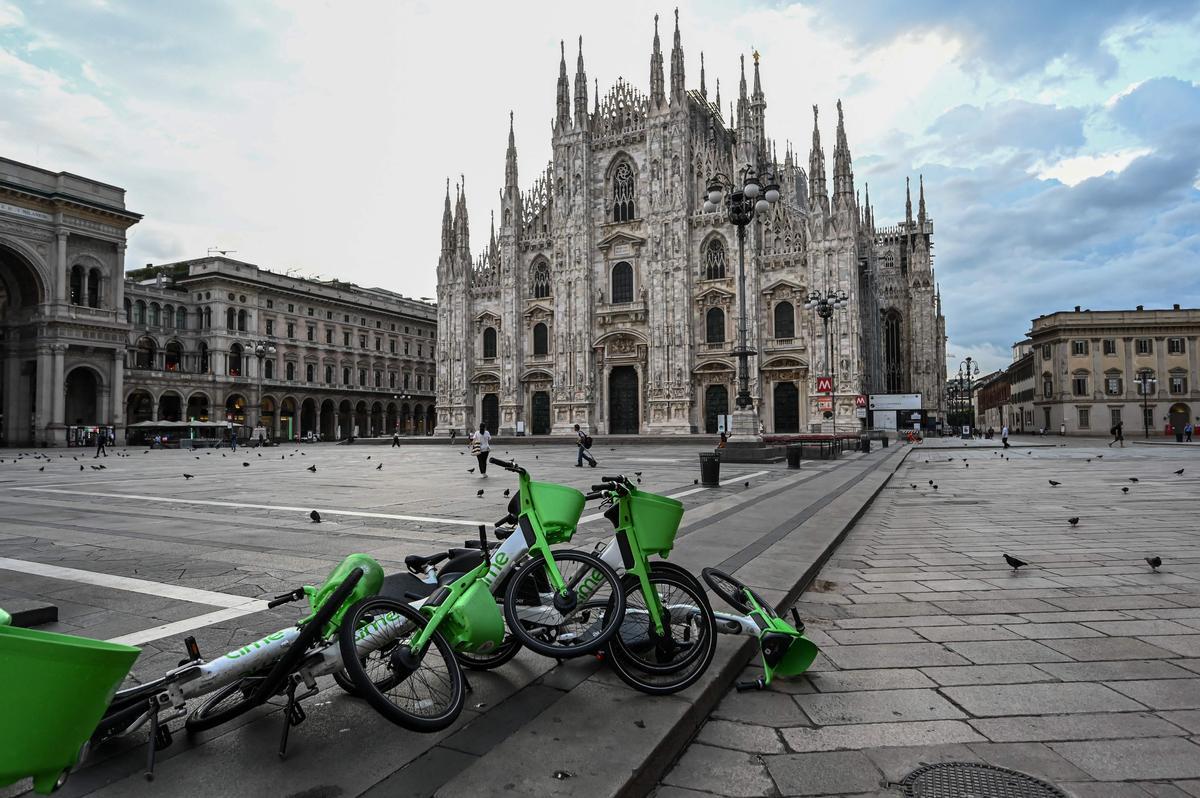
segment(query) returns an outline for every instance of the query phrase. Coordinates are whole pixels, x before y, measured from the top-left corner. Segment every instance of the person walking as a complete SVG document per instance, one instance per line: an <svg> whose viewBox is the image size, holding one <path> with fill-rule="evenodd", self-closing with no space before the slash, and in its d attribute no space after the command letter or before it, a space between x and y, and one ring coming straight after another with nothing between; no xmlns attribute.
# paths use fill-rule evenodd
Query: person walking
<svg viewBox="0 0 1200 798"><path fill-rule="evenodd" d="M1002 426L1001 435L1002 444L1004 449L1010 448L1010 445L1008 441L1009 435L1009 428L1007 424Z"/></svg>
<svg viewBox="0 0 1200 798"><path fill-rule="evenodd" d="M1185 442L1192 442L1193 425L1190 421L1184 426Z"/></svg>
<svg viewBox="0 0 1200 798"><path fill-rule="evenodd" d="M1123 449L1123 421L1119 421L1112 427L1111 431L1113 435L1113 440L1108 443L1109 448L1115 443L1120 443L1120 445Z"/></svg>
<svg viewBox="0 0 1200 798"><path fill-rule="evenodd" d="M597 464L596 459L592 456L588 450L592 444L591 436L582 431L579 425L575 423L574 430L577 436L577 460L576 467L581 467L585 458L589 463L590 467L595 468Z"/></svg>
<svg viewBox="0 0 1200 798"><path fill-rule="evenodd" d="M102 430L97 433L97 446L95 458L97 458L102 454L107 457L106 447L107 441L107 431Z"/></svg>
<svg viewBox="0 0 1200 798"><path fill-rule="evenodd" d="M392 448L396 448L400 447L400 441L398 431L394 431L392 438Z"/></svg>
<svg viewBox="0 0 1200 798"><path fill-rule="evenodd" d="M230 447L233 452L236 452L238 440L237 432L231 428L230 443Z"/></svg>
<svg viewBox="0 0 1200 798"><path fill-rule="evenodd" d="M476 457L481 478L487 478L486 470L490 449L491 434L487 429L485 424L481 423L477 432L471 434L469 441L472 454Z"/></svg>

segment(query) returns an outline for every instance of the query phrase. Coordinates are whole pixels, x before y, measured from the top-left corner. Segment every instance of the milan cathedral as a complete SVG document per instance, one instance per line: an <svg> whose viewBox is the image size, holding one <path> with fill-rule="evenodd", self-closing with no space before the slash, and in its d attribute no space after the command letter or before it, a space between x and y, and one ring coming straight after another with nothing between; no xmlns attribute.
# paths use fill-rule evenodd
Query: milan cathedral
<svg viewBox="0 0 1200 798"><path fill-rule="evenodd" d="M756 52L749 86L744 55L735 113L722 115L719 83L710 98L701 54L698 89L687 89L677 11L668 80L655 17L648 95L621 78L603 97L597 85L590 101L581 38L573 83L561 53L550 163L522 190L511 118L499 212L483 252L472 254L464 185L446 190L438 267L437 427L467 431L484 422L494 433L569 434L575 425L598 434L715 432L736 394L737 235L724 212L704 213L705 189L714 173L733 175L747 164L775 173L784 197L749 227L745 255L751 391L766 433L857 430L866 422L855 409L861 394L921 394L921 422L931 428L944 418L945 324L932 264L932 227L921 182L916 215L908 192L903 223L877 227L868 192L857 194L841 102L838 106L830 191L816 105L807 172L789 145L780 163L765 124L766 101ZM811 291L844 291L850 302L826 325L803 305ZM818 392L818 376L834 374L833 394Z"/></svg>

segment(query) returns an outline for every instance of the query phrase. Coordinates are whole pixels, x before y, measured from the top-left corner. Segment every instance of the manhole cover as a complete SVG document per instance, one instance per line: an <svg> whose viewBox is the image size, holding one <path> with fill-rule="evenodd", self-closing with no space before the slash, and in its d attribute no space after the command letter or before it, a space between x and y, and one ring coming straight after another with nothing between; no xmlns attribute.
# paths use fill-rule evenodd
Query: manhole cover
<svg viewBox="0 0 1200 798"><path fill-rule="evenodd" d="M981 763L959 762L926 765L908 774L900 784L904 795L916 798L1067 798L1066 794L1050 784L1023 773Z"/></svg>

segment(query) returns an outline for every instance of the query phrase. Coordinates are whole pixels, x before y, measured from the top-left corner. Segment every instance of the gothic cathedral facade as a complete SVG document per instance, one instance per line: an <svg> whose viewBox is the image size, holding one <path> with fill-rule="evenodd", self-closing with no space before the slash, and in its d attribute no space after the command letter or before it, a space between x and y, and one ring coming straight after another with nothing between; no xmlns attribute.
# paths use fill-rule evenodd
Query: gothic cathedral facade
<svg viewBox="0 0 1200 798"><path fill-rule="evenodd" d="M649 95L621 79L601 98L597 84L590 109L581 40L572 92L564 52L560 61L551 161L527 190L521 190L511 118L498 220L482 253L471 253L464 187L446 191L438 268L437 427L461 432L485 423L493 433L566 434L575 426L601 434L717 432L718 418L733 411L737 362L734 356L739 304L737 230L722 212L703 212L705 190L714 173L733 174L748 164L776 173L784 198L746 229L745 263L751 393L767 434L859 429L864 423L855 409L860 393L921 394L923 421L931 428L944 418L945 326L932 266L932 222L926 213L922 183L916 218L909 198L903 223L877 228L868 192L861 203L855 187L840 101L829 193L816 108L807 173L789 147L780 164L767 132L757 52L749 91L743 63L735 116L722 116L719 84L710 100L701 59L699 89L687 90L677 12L668 83L655 19ZM810 291L845 291L850 303L826 324L803 306ZM834 395L818 393L818 379L833 367Z"/></svg>

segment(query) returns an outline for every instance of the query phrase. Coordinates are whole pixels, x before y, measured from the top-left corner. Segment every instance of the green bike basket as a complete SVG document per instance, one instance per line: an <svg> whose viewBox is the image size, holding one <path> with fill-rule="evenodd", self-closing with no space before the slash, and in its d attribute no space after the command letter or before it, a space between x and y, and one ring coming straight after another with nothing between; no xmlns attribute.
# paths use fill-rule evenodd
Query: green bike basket
<svg viewBox="0 0 1200 798"><path fill-rule="evenodd" d="M52 793L62 775L77 763L82 746L88 741L113 696L140 653L138 648L68 635L4 626L0 630L0 787L32 776L36 793Z"/></svg>
<svg viewBox="0 0 1200 798"><path fill-rule="evenodd" d="M447 636L455 650L483 653L492 650L503 641L505 629L504 619L498 603L484 582L476 580L463 594L461 598L449 613L446 626Z"/></svg>
<svg viewBox="0 0 1200 798"><path fill-rule="evenodd" d="M630 511L638 543L646 553L665 556L671 551L684 511L682 503L674 499L646 492L634 491L629 495Z"/></svg>
<svg viewBox="0 0 1200 798"><path fill-rule="evenodd" d="M584 508L585 502L585 495L572 487L556 484L530 481L529 485L530 499L537 517L540 521L548 543L555 544L568 542L573 535Z"/></svg>

